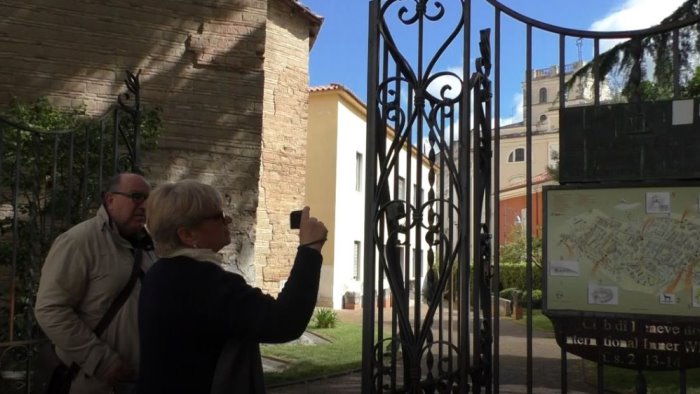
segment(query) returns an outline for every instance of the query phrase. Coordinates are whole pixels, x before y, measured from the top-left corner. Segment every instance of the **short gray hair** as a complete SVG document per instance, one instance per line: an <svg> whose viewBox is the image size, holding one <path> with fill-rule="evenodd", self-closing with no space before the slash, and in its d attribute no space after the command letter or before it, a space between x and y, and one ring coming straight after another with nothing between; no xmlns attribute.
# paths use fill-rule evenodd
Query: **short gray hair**
<svg viewBox="0 0 700 394"><path fill-rule="evenodd" d="M191 228L207 217L217 213L221 208L223 201L220 193L212 186L193 180L183 180L178 182L159 185L150 195L146 202L147 223L146 227L154 242L157 254L161 256L167 255L184 247L179 238L177 232L180 227Z"/></svg>

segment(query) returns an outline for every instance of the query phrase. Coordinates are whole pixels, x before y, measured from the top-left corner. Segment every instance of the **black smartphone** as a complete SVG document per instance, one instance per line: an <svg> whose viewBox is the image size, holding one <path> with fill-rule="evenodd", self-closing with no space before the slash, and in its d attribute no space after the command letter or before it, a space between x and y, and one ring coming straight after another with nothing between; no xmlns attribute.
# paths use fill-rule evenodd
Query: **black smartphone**
<svg viewBox="0 0 700 394"><path fill-rule="evenodd" d="M300 210L295 210L290 213L290 228L293 229L298 229L300 228L300 224L302 211Z"/></svg>

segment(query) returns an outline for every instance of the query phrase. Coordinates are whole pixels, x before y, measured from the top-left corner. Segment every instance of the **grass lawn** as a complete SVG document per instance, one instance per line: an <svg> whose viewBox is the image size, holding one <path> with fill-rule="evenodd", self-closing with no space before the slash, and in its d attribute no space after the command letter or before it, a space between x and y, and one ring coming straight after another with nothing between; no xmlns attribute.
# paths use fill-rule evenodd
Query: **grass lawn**
<svg viewBox="0 0 700 394"><path fill-rule="evenodd" d="M606 392L630 394L635 393L635 388L637 372L632 370L614 367L604 366L604 385ZM679 371L644 371L647 387L647 393L655 394L680 393L679 378ZM700 368L686 370L687 381L686 381L687 394L700 394ZM584 361L584 367L585 381L595 387L597 384L597 368L596 363L589 361Z"/></svg>
<svg viewBox="0 0 700 394"><path fill-rule="evenodd" d="M541 310L537 309L532 309L533 329L544 331L552 332L554 331L552 323L550 319L544 315L543 315ZM516 323L525 326L527 323L527 312L525 309L523 312L523 319L515 320Z"/></svg>
<svg viewBox="0 0 700 394"><path fill-rule="evenodd" d="M280 373L265 373L265 381L267 385L272 385L316 378L359 369L361 365L362 353L361 345L362 335L362 326L355 324L338 322L335 328L318 329L314 328L308 328L313 332L333 342L328 344L308 345L288 344L272 345L266 344L261 346L261 355L284 360L291 363L291 367Z"/></svg>
<svg viewBox="0 0 700 394"><path fill-rule="evenodd" d="M319 329L309 327L309 330L329 340L333 343L314 345L284 344L277 345L261 344L261 352L263 356L284 360L292 365L283 372L270 372L265 374L265 381L267 385L274 385L306 380L356 370L361 367L361 355L362 329L361 325L338 321L336 328ZM538 330L553 331L552 325L549 319L538 310L533 310L533 327ZM526 325L526 319L515 321L519 324Z"/></svg>

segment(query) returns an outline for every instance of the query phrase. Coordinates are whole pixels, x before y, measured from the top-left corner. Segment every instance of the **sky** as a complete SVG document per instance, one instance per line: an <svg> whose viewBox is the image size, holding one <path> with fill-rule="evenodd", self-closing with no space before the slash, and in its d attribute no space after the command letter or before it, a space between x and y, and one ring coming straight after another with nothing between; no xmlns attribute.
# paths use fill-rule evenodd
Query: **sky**
<svg viewBox="0 0 700 394"><path fill-rule="evenodd" d="M301 0L302 4L325 19L310 55L310 87L336 83L344 85L366 103L367 78L368 16L369 0ZM501 0L502 4L532 19L562 27L585 30L612 31L641 29L657 24L681 5L683 0ZM501 19L502 32L501 45L501 125L522 120L522 85L524 81L526 33L523 25L504 15ZM435 53L454 27L461 9L461 0L439 0L445 7L446 15L437 22L425 24L425 53ZM535 29L533 33L533 68L538 69L558 64L558 36ZM469 63L473 72L474 58L479 57L477 43L479 29L493 26L493 7L484 0L471 0L472 14L472 52ZM417 64L416 30L401 26L391 31L397 43L412 64ZM437 61L434 71L455 71L461 76L464 62L460 43L451 46ZM590 39L582 42L579 50L575 38L566 41L566 63L591 60L593 53L593 43ZM398 21L398 8L413 5L415 0L397 0L392 14L388 14L392 21ZM601 41L601 51L613 46L615 41ZM428 11L434 6L436 0L428 0ZM491 39L495 36L492 30Z"/></svg>

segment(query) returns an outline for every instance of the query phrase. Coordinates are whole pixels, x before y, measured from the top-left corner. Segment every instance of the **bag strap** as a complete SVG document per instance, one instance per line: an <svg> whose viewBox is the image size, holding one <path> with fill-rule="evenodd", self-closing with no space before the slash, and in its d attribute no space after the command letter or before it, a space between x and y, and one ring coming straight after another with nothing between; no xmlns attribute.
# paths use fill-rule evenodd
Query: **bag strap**
<svg viewBox="0 0 700 394"><path fill-rule="evenodd" d="M143 249L139 248L135 250L135 257L130 280L114 300L103 317L94 329L94 333L99 337L108 326L129 297L136 283L138 277L143 276L143 272L140 267L141 265L143 253Z"/></svg>
<svg viewBox="0 0 700 394"><path fill-rule="evenodd" d="M99 337L108 326L129 297L135 286L137 278L143 277L144 273L141 269L141 265L143 254L143 249L137 248L135 251L135 256L131 274L129 281L114 300L105 314L94 329L95 336ZM72 381L74 379L80 369L79 365L75 363L71 363L69 371L69 375Z"/></svg>

